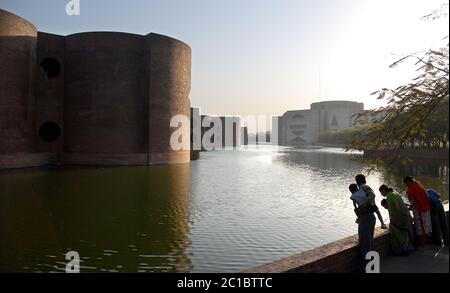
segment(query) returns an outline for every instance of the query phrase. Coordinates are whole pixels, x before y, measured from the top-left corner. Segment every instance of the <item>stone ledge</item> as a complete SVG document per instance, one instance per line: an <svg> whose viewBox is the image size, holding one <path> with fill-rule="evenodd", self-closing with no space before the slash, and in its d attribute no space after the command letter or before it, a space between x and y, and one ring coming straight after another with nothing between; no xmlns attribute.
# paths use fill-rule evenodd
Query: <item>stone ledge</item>
<svg viewBox="0 0 450 293"><path fill-rule="evenodd" d="M104 166L125 166L146 165L148 160L148 155L145 153L139 153L117 154L105 154L83 153L78 153L66 152L60 154L60 161L62 165L81 165Z"/></svg>
<svg viewBox="0 0 450 293"><path fill-rule="evenodd" d="M0 154L0 170L7 169L15 169L36 167L43 166L48 164L50 160L54 158L54 155L50 153L19 153L15 154Z"/></svg>
<svg viewBox="0 0 450 293"><path fill-rule="evenodd" d="M52 163L68 166L141 166L167 164L186 164L190 162L190 151L176 151L178 152L156 153L138 153L116 154L76 153L71 152L55 153L28 153L6 154L0 154L0 170L19 169L46 166Z"/></svg>
<svg viewBox="0 0 450 293"><path fill-rule="evenodd" d="M359 257L358 240L358 236L354 235L325 245L311 250L307 251L279 260L244 271L244 273L352 273L357 271ZM374 244L374 250L378 251L381 255L387 254L389 250L389 232L378 227L375 231Z"/></svg>

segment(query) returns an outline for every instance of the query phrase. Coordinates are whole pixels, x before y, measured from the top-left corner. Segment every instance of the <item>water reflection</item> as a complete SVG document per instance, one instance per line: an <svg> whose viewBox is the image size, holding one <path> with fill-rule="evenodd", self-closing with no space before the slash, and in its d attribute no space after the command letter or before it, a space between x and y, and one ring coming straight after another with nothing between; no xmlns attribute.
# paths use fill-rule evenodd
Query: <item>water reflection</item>
<svg viewBox="0 0 450 293"><path fill-rule="evenodd" d="M294 148L292 149L280 149L279 153L284 155L275 158L280 162L290 167L297 167L308 166L321 173L327 170L333 170L333 173L348 172L352 172L356 175L358 172L375 176L381 174L382 181L397 190L400 194L404 193L405 187L403 183L403 178L408 175L412 176L422 182L426 188L432 188L438 191L442 196L443 203L448 203L449 196L448 183L449 176L448 169L449 164L448 160L419 160L411 161L406 164L398 162L394 162L386 166L379 166L367 165L362 163L362 154L358 152L345 152L341 149L335 148ZM378 188L378 186L373 186L373 188Z"/></svg>
<svg viewBox="0 0 450 293"><path fill-rule="evenodd" d="M112 168L108 169L85 169L57 171L0 172L0 271L9 272L64 271L65 264L64 254L69 250L77 250L83 259L81 272L237 272L325 244L358 233L348 187L357 173L368 173L371 166L363 166L360 153L348 154L339 149L296 149L268 146L252 147L229 151L218 151L203 153L200 159L187 165ZM448 200L448 162L430 163L420 162L407 166L393 165L370 173L367 177L369 185L376 189L383 183L396 187L401 193L404 189L402 179L407 173L417 177L428 187L435 188ZM387 218L387 212L382 208L383 217ZM377 191L377 203L382 199Z"/></svg>
<svg viewBox="0 0 450 293"><path fill-rule="evenodd" d="M62 271L66 268L64 254L69 250L76 250L81 254L83 271L132 272L151 272L190 271L191 265L186 249L190 244L188 234L190 173L188 165L125 168L72 170L55 172L32 172L6 173L0 175L0 215L1 219L0 232L0 271Z"/></svg>
<svg viewBox="0 0 450 293"><path fill-rule="evenodd" d="M385 167L382 170L386 182L395 188L399 191L403 192L405 188L403 181L404 176L410 175L422 182L425 187L434 189L441 194L443 202L448 204L449 196L449 191L448 187L449 181L449 175L448 170L449 164L448 160L423 160L419 161L412 161L405 165L398 163Z"/></svg>
<svg viewBox="0 0 450 293"><path fill-rule="evenodd" d="M361 170L363 166L360 159L362 154L353 152L345 153L341 149L333 148L304 148L282 149L280 147L279 154L283 154L276 159L288 166L305 166L311 167L316 170L322 170L333 169L337 171Z"/></svg>

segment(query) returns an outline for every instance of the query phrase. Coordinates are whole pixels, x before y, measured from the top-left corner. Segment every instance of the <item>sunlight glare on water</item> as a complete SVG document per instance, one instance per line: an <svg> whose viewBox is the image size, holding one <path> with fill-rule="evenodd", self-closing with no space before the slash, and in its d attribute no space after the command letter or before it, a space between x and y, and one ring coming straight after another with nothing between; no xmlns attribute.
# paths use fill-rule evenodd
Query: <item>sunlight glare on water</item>
<svg viewBox="0 0 450 293"><path fill-rule="evenodd" d="M348 189L356 174L367 172L367 167L362 166L360 153L346 153L339 149L331 148L296 149L266 145L202 153L200 160L184 165L137 167L10 171L0 173L0 272L56 272L65 270L65 253L72 249L78 251L81 257L81 272L237 272L325 244L357 233L357 227ZM426 186L436 188L448 202L448 162L408 167L391 167L371 173L368 177L368 183L375 191L382 184L393 186L398 192L403 193L402 177L408 174L417 175ZM376 191L378 204L382 197ZM381 208L386 220L388 214Z"/></svg>

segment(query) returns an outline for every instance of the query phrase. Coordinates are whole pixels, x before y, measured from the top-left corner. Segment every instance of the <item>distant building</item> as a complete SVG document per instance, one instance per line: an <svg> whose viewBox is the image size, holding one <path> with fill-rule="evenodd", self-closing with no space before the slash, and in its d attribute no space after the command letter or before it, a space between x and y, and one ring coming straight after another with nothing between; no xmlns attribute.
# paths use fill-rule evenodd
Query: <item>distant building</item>
<svg viewBox="0 0 450 293"><path fill-rule="evenodd" d="M222 146L223 148L228 147L235 147L241 145L241 119L238 117L220 117L220 118L222 122ZM230 132L232 133L226 133L228 132L226 131Z"/></svg>
<svg viewBox="0 0 450 293"><path fill-rule="evenodd" d="M245 145L245 146L249 144L249 138L248 131L248 127L241 127L241 145Z"/></svg>
<svg viewBox="0 0 450 293"><path fill-rule="evenodd" d="M239 117L223 116L200 115L200 109L191 107L191 150L205 150L205 146L203 144L203 140L206 133L210 136L210 143L217 145L213 149L239 146L246 143L248 144L248 131L247 127L241 127L241 120ZM195 129L197 126L200 130L197 138ZM207 125L209 126L202 126Z"/></svg>
<svg viewBox="0 0 450 293"><path fill-rule="evenodd" d="M34 25L21 17L0 9L0 169L35 167L56 163L64 165L142 165L190 163L190 150L174 150L171 146L171 137L175 130L170 124L172 118L176 115L190 116L191 50L187 44L169 37L152 33L145 35L115 32L88 32L62 36L38 31Z"/></svg>
<svg viewBox="0 0 450 293"><path fill-rule="evenodd" d="M190 160L193 161L200 159L200 152L201 148L199 148L199 146L194 145L194 142L198 140L196 133L194 129L199 126L195 124L200 122L200 110L199 108L191 107L190 126ZM201 141L200 140L197 144L201 145ZM201 130L201 125L200 128Z"/></svg>
<svg viewBox="0 0 450 293"><path fill-rule="evenodd" d="M348 128L353 126L355 119L355 115L364 112L364 104L350 101L327 101L325 102L313 103L310 110L302 110L288 111L282 116L273 117L273 133L277 132L277 136L278 140L271 140L276 144L284 146L293 146L317 143L320 135L329 131Z"/></svg>

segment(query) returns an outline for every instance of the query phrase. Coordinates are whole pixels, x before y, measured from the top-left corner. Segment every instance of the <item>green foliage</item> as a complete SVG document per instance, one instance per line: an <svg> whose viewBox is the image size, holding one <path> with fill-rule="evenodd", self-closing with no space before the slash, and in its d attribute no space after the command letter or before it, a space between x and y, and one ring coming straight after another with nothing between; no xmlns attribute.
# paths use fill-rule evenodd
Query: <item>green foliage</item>
<svg viewBox="0 0 450 293"><path fill-rule="evenodd" d="M324 133L319 136L319 143L336 145L340 145L344 146L348 144L351 140L353 136L360 132L367 130L367 129L369 125L365 124L366 125L361 125L356 127L337 130L332 130Z"/></svg>
<svg viewBox="0 0 450 293"><path fill-rule="evenodd" d="M392 64L392 68L397 66L406 60L415 59L417 68L418 76L409 83L394 89L382 89L372 94L378 96L378 99L387 101L387 106L376 109L360 115L356 118L357 123L369 123L368 127L361 128L355 131L346 143L347 149L370 150L390 149L394 154L398 154L400 150L407 148L430 148L437 149L448 148L449 144L448 132L449 104L449 48L448 43L445 47L435 50L431 49L422 55L415 54L409 55ZM432 18L437 12L425 17Z"/></svg>

